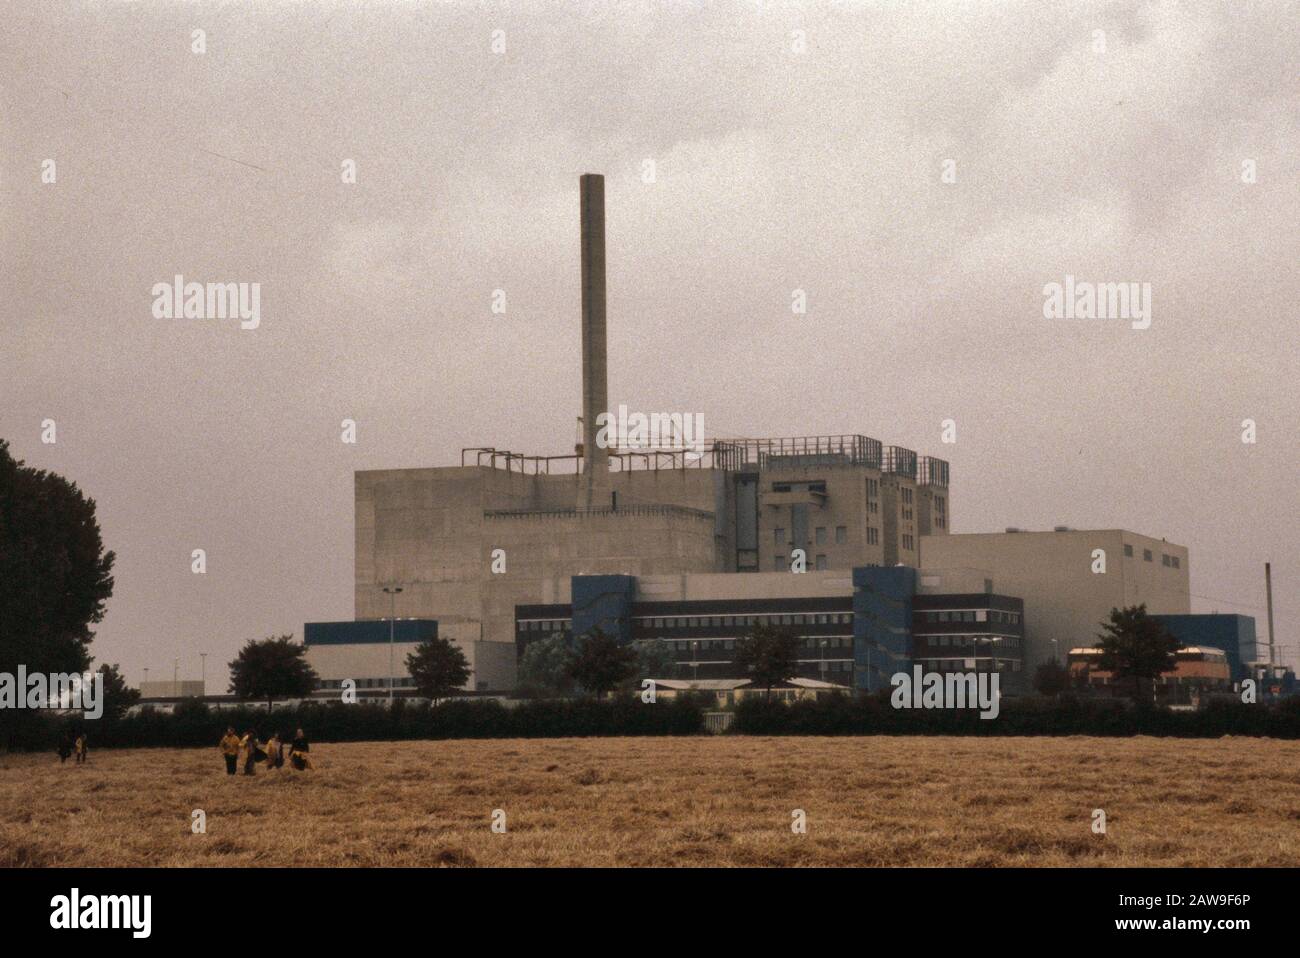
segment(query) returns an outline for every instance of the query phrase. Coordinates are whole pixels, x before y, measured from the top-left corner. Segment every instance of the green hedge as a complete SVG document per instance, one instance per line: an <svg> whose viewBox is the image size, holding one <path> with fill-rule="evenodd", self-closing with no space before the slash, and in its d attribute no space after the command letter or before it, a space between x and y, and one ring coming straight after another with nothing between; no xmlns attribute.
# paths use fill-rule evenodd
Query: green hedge
<svg viewBox="0 0 1300 958"><path fill-rule="evenodd" d="M696 702L685 698L649 705L632 696L608 700L532 700L509 707L496 700L448 700L435 707L410 705L399 698L391 709L382 704L304 703L298 707L261 710L246 708L214 710L198 700L182 701L172 714L146 709L125 718L77 722L47 715L25 722L14 748L53 750L64 728L86 729L92 747L214 747L229 725L242 734L252 728L265 740L275 731L288 738L301 726L311 742L381 741L457 738L514 738L693 735L703 732L703 711Z"/></svg>
<svg viewBox="0 0 1300 958"><path fill-rule="evenodd" d="M1022 736L1090 735L1095 736L1127 736L1142 735L1179 737L1264 736L1288 739L1300 738L1300 698L1289 698L1275 705L1214 701L1199 711L1175 712L1164 709L1135 707L1125 700L1063 696L1058 700L1035 697L1003 698L997 718L982 720L976 710L932 709L894 709L887 693L867 697L836 696L817 700L803 700L788 704L751 698L739 703L731 732L739 734L772 735L848 735L883 734Z"/></svg>
<svg viewBox="0 0 1300 958"><path fill-rule="evenodd" d="M703 733L703 714L713 701L680 697L650 705L628 696L604 701L585 699L531 700L508 706L494 700L451 699L433 708L411 705L399 699L391 710L383 704L305 703L295 708L213 710L198 700L183 701L172 714L149 710L125 718L84 723L92 747L214 747L229 725L242 734L252 727L265 739L275 730L288 737L300 726L312 742L379 741L467 738L518 738L694 735ZM1272 705L1251 705L1217 701L1194 713L1135 707L1121 699L1081 699L1066 695L1057 700L1032 697L1003 699L998 718L982 721L975 710L895 710L887 693L869 697L840 696L787 703L748 699L737 706L731 734L772 735L946 735L1029 736L1050 735L1218 737L1225 735L1300 739L1300 697ZM73 723L46 713L8 714L3 740L13 749L53 750L60 734Z"/></svg>

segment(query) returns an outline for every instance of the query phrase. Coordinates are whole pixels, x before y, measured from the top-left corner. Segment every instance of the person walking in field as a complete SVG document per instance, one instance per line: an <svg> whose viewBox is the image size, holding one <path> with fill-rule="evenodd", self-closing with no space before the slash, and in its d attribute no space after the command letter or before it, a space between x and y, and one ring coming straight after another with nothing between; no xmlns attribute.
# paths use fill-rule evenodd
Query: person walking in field
<svg viewBox="0 0 1300 958"><path fill-rule="evenodd" d="M57 753L61 759L61 764L65 764L68 757L72 755L73 751L73 740L70 732L65 731L61 734L57 748Z"/></svg>
<svg viewBox="0 0 1300 958"><path fill-rule="evenodd" d="M267 769L278 769L283 767L284 763L284 747L278 732L275 732L265 746Z"/></svg>
<svg viewBox="0 0 1300 958"><path fill-rule="evenodd" d="M260 749L255 730L250 730L242 739L241 744L245 750L245 756L243 773L247 776L255 775L255 768Z"/></svg>
<svg viewBox="0 0 1300 958"><path fill-rule="evenodd" d="M227 728L226 732L220 741L219 746L225 761L227 775L235 775L237 771L237 762L242 740L235 732L233 726Z"/></svg>
<svg viewBox="0 0 1300 958"><path fill-rule="evenodd" d="M83 764L87 761L88 746L87 735L83 732L77 736L74 744L75 764Z"/></svg>
<svg viewBox="0 0 1300 958"><path fill-rule="evenodd" d="M309 744L302 729L298 728L291 745L290 762L293 768L300 771L313 768L309 755Z"/></svg>

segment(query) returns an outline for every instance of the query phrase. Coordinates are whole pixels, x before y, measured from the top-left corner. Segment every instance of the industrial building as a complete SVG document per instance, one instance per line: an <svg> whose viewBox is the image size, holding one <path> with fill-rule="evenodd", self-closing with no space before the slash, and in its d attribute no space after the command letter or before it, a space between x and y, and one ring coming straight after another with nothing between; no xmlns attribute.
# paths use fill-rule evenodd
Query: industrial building
<svg viewBox="0 0 1300 958"><path fill-rule="evenodd" d="M716 440L684 448L600 442L599 419L610 410L607 393L603 176L585 174L580 181L582 360L582 440L570 454L528 455L488 447L463 450L459 466L357 472L355 476L355 623L330 623L328 644L317 639L323 632L309 624L308 659L329 682L339 680L339 662L356 660L346 668L376 669L361 647L376 642L368 624L388 618L437 621L438 635L456 642L476 664L472 688L491 690L512 683L513 675L486 646L515 649L517 606L560 602L556 590L574 576L605 574L641 577L734 573L850 572L859 567L917 566L921 536L944 536L951 523L948 462L862 435ZM339 646L358 646L345 656Z"/></svg>
<svg viewBox="0 0 1300 958"><path fill-rule="evenodd" d="M673 656L673 670L657 679L699 682L744 680L734 663L737 642L757 626L766 625L789 631L800 639L796 678L817 680L845 690L874 691L889 688L890 676L916 662L936 671L997 669L1011 686L1021 683L1022 605L1018 599L994 594L988 581L989 591L947 594L922 586L913 568L865 566L850 570L803 573L705 574L636 577L616 575L578 576L553 585L560 602L519 606L515 630L521 655L530 643L560 631L579 636L598 628L623 642L662 641Z"/></svg>
<svg viewBox="0 0 1300 958"><path fill-rule="evenodd" d="M350 678L366 689L410 688L404 657L425 634L456 641L474 668L468 691L499 692L515 687L517 659L529 642L560 629L577 636L598 625L625 642L650 638L667 644L675 659L670 681L735 682L734 642L759 621L793 629L803 641L799 680L874 691L915 661L939 671L997 668L1008 690L1026 689L1036 665L1092 643L1111 609L1141 603L1200 645L1222 646L1233 674L1253 651L1253 620L1215 624L1191 615L1187 547L1120 529L953 534L949 463L860 434L649 443L600 429L610 414L607 380L603 177L589 174L580 179L582 379L581 440L570 453L531 455L489 447L465 448L457 465L355 473L355 622L309 623L304 633L310 661L329 690ZM700 414L678 410L640 414L683 426ZM1217 633L1235 627L1235 644ZM397 619L391 643L386 621Z"/></svg>
<svg viewBox="0 0 1300 958"><path fill-rule="evenodd" d="M981 533L923 537L921 545L921 573L923 577L938 569L962 568L996 578L1001 591L1019 597L1025 604L1025 663L1031 670L1044 660L1062 661L1070 648L1093 645L1112 609L1145 603L1150 614L1190 615L1189 555L1184 546L1123 530L1077 530L1059 527L1051 531L1008 530L1002 533Z"/></svg>

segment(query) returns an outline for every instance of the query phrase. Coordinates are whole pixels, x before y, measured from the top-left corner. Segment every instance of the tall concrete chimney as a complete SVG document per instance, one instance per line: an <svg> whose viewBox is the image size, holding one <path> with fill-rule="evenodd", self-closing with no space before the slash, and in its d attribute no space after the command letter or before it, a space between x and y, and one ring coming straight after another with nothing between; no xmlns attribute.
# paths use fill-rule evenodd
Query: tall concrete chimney
<svg viewBox="0 0 1300 958"><path fill-rule="evenodd" d="M579 509L607 508L608 450L597 447L596 438L599 428L597 417L608 410L606 342L606 281L605 258L604 181L601 174L583 174L580 179L582 349L583 443L583 475L579 497Z"/></svg>
<svg viewBox="0 0 1300 958"><path fill-rule="evenodd" d="M1266 562L1265 567L1267 610L1269 665L1275 664L1273 603L1271 577L1271 563Z"/></svg>

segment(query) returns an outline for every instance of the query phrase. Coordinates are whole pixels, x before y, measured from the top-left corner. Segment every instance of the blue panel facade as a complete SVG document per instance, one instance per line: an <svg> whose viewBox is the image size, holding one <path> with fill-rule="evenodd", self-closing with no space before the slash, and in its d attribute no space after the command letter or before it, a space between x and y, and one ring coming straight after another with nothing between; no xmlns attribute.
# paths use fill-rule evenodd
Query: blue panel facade
<svg viewBox="0 0 1300 958"><path fill-rule="evenodd" d="M857 689L870 692L889 688L890 677L898 671L910 671L913 615L912 601L916 592L917 572L912 567L897 566L893 567L859 567L853 569L854 651L854 684Z"/></svg>
<svg viewBox="0 0 1300 958"><path fill-rule="evenodd" d="M1151 616L1162 623L1184 645L1207 646L1224 650L1229 661L1233 681L1238 682L1248 677L1244 663L1257 659L1255 621L1252 617L1230 614L1204 614L1172 615L1161 614Z"/></svg>
<svg viewBox="0 0 1300 958"><path fill-rule="evenodd" d="M304 623L304 643L308 646L360 644L387 644L390 640L390 624L388 620ZM392 624L393 641L397 643L418 643L438 636L438 621L430 619L397 619Z"/></svg>
<svg viewBox="0 0 1300 958"><path fill-rule="evenodd" d="M575 638L583 636L596 628L613 637L622 645L632 642L631 608L635 592L636 578L628 575L573 576L571 580L572 602L572 633Z"/></svg>

